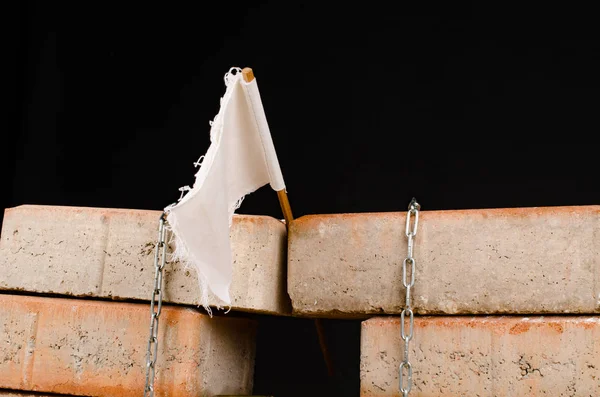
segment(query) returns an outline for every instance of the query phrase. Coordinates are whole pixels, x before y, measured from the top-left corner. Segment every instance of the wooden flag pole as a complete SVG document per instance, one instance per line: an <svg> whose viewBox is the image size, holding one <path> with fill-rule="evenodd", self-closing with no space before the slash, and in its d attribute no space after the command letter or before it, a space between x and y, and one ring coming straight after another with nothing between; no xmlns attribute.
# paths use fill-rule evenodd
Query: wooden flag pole
<svg viewBox="0 0 600 397"><path fill-rule="evenodd" d="M314 319L320 346L327 368L329 377L332 377L334 373L332 363L328 349L321 321L319 318ZM286 191L284 189L277 191L278 197L288 231L293 219L293 215ZM247 67L242 70L242 75L245 81L249 83L255 79L253 71L251 68Z"/></svg>
<svg viewBox="0 0 600 397"><path fill-rule="evenodd" d="M291 208L286 191L283 189L276 192L278 197L283 214L286 223L286 227L291 224L292 219L293 221L293 216ZM253 81L255 77L251 68L246 67L242 71L242 75L245 81L249 83L249 82Z"/></svg>

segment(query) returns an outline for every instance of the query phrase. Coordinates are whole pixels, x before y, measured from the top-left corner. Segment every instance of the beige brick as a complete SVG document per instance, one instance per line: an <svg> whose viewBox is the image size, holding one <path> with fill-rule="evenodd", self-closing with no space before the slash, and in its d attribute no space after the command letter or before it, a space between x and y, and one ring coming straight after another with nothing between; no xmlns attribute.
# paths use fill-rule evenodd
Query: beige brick
<svg viewBox="0 0 600 397"><path fill-rule="evenodd" d="M117 299L150 299L154 274L154 251L160 212L154 211L24 205L6 210L0 241L0 289L82 296L105 297ZM230 291L234 310L275 314L285 314L291 312L288 294L285 290L286 245L287 241L285 225L278 220L264 216L236 215L231 232L234 260L233 279ZM192 269L186 270L179 262L167 264L165 279L165 302L199 305L200 297L196 272ZM211 305L219 302L211 295Z"/></svg>
<svg viewBox="0 0 600 397"><path fill-rule="evenodd" d="M0 295L0 339L6 343L0 344L0 388L90 396L138 396L142 394L145 380L145 363L150 309L144 304L105 302L86 300ZM229 315L210 318L191 308L163 306L159 325L159 348L155 388L157 396L212 396L220 394L251 394L252 388L255 348L256 323L251 320L236 318Z"/></svg>
<svg viewBox="0 0 600 397"><path fill-rule="evenodd" d="M451 397L474 396L484 397L557 396L600 397L600 316L585 316L515 317L511 316L469 317L415 317L414 339L410 342L410 361L413 367L413 388L410 397ZM383 397L400 396L398 369L403 356L404 345L400 336L400 319L390 317L376 317L362 323L361 338L361 397Z"/></svg>
<svg viewBox="0 0 600 397"><path fill-rule="evenodd" d="M569 313L600 313L600 206L532 208L443 211L422 211L415 243L416 283L412 293L416 313L432 314ZM384 313L399 314L404 304L404 288L402 284L402 262L407 253L407 240L405 234L405 212L394 212L304 216L291 223L288 259L288 288L295 314L301 315L349 317L356 315Z"/></svg>

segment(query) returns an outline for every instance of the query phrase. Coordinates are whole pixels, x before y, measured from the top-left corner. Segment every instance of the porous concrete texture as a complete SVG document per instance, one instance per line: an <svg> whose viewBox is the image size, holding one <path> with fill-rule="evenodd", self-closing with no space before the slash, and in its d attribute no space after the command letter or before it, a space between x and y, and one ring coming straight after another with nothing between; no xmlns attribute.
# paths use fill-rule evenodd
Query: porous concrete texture
<svg viewBox="0 0 600 397"><path fill-rule="evenodd" d="M410 397L451 397L474 396L482 397L553 396L600 397L600 316L551 316L525 317L509 316L445 317L424 316L415 318L414 338L410 343L410 360L413 370L413 387ZM361 397L400 397L398 371L403 355L404 344L400 335L400 319L396 317L376 317L362 322L361 337Z"/></svg>
<svg viewBox="0 0 600 397"><path fill-rule="evenodd" d="M6 210L0 240L0 289L119 299L151 299L154 274L154 255L160 211L25 205ZM230 291L233 310L273 314L288 314L291 310L286 288L286 227L281 221L265 216L235 215L231 230L233 261L233 279ZM164 301L168 302L195 305L201 304L196 270L184 268L180 262L168 263L165 269ZM211 293L210 304L221 304Z"/></svg>
<svg viewBox="0 0 600 397"><path fill-rule="evenodd" d="M600 313L600 206L573 206L569 207L550 207L440 211L421 211L415 243L416 281L412 294L415 312L422 314L577 313ZM405 235L406 212L312 215L298 218L289 226L288 287L295 315L334 317L349 317L382 313L399 314L404 306L405 292L402 282L402 263L407 254L407 239Z"/></svg>
<svg viewBox="0 0 600 397"><path fill-rule="evenodd" d="M149 307L144 304L8 295L0 295L0 377L0 388L88 396L138 396L142 394L145 382L145 366L147 342L149 334ZM159 324L158 358L155 387L156 396L213 396L223 394L251 394L253 381L256 327L255 321L226 315L210 318L194 309L163 306Z"/></svg>

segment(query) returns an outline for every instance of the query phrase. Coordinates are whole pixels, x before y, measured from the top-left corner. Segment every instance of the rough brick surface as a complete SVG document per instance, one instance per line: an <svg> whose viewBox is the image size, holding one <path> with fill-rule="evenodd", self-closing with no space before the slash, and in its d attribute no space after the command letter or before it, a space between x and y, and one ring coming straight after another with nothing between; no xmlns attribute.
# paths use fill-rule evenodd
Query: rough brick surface
<svg viewBox="0 0 600 397"><path fill-rule="evenodd" d="M150 299L154 274L154 251L160 212L153 211L25 205L6 210L0 240L0 289L62 294L77 296L109 297L117 299ZM273 218L262 216L236 215L231 230L234 265L232 285L230 291L234 310L281 314L290 313L289 297L286 292L286 229L283 223ZM196 271L184 269L179 262L167 264L165 278L165 302L199 305L200 299ZM211 295L211 305L219 302Z"/></svg>
<svg viewBox="0 0 600 397"><path fill-rule="evenodd" d="M0 388L90 396L139 396L143 391L145 379L145 364L149 319L149 307L141 304L35 297L0 295L0 340L4 341L0 346ZM220 394L250 394L252 390L256 325L254 321L226 316L209 317L189 308L163 306L159 325L159 356L155 384L157 396L212 396Z"/></svg>
<svg viewBox="0 0 600 397"><path fill-rule="evenodd" d="M422 211L415 243L416 283L413 292L415 311L422 314L513 313L600 313L600 206L575 207L560 207L442 211ZM402 284L402 262L407 252L407 240L405 234L405 212L305 216L291 223L288 259L288 289L295 313L299 315L338 316L384 313L400 313L404 303L404 288Z"/></svg>
<svg viewBox="0 0 600 397"><path fill-rule="evenodd" d="M504 317L494 316L490 317L425 317L415 318L414 338L410 343L411 349L410 360L413 366L413 388L410 397L453 397L472 396L487 397L556 396L595 397L600 396L600 316L560 316L523 318L510 316ZM404 345L400 336L400 319L376 317L362 323L361 340L361 397L384 397L399 396L398 369L402 358Z"/></svg>
<svg viewBox="0 0 600 397"><path fill-rule="evenodd" d="M56 395L52 396L52 395L41 394L35 393L37 394L32 394L28 392L13 391L5 390L0 390L0 397L56 397Z"/></svg>

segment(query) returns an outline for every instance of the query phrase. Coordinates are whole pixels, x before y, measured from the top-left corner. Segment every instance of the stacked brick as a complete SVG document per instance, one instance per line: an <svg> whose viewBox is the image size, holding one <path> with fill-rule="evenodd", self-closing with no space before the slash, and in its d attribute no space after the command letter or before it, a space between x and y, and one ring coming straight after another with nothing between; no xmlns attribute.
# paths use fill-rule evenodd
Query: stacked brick
<svg viewBox="0 0 600 397"><path fill-rule="evenodd" d="M415 326L410 353L413 370L412 397L455 396L600 396L600 206L450 211L422 211L415 243L416 281L412 294ZM360 371L362 397L400 396L398 372L404 346L400 336L400 315L405 300L401 264L406 255L405 213L308 215L291 222L288 241L285 227L279 220L258 216L236 216L231 232L234 257L233 312L211 318L198 309L197 275L174 262L167 265L160 327L159 360L155 386L157 396L251 395L255 349L256 322L244 317L243 312L362 320ZM148 301L153 281L153 256L159 212L152 211L34 206L23 206L6 210L0 241L0 332L0 396L21 396L57 393L78 396L138 396L143 391L149 319Z"/></svg>
<svg viewBox="0 0 600 397"><path fill-rule="evenodd" d="M600 396L600 206L562 207L449 211L422 211L415 243L416 283L412 293L413 309L417 315L410 354L413 371L413 388L410 395L415 397L452 396L506 397L511 396ZM288 257L288 287L294 315L345 318L368 318L362 323L361 344L361 397L399 396L399 369L404 347L400 334L400 315L405 299L402 278L402 261L406 256L405 213L365 213L305 216L291 223Z"/></svg>
<svg viewBox="0 0 600 397"><path fill-rule="evenodd" d="M0 388L6 396L26 395L30 392L67 394L77 396L140 396L143 392L145 381L145 362L150 320L149 300L152 290L154 271L154 247L160 212L109 209L35 206L21 206L6 210L0 240L0 334ZM159 324L158 360L155 387L155 396L188 396L247 395L252 393L255 349L256 321L246 318L241 311L283 315L289 314L290 304L285 291L285 248L287 239L285 226L276 219L259 216L236 216L231 230L234 265L231 313L210 317L197 308L199 295L195 272L186 270L179 263L169 263L165 273L164 302ZM212 296L211 304L219 303Z"/></svg>

